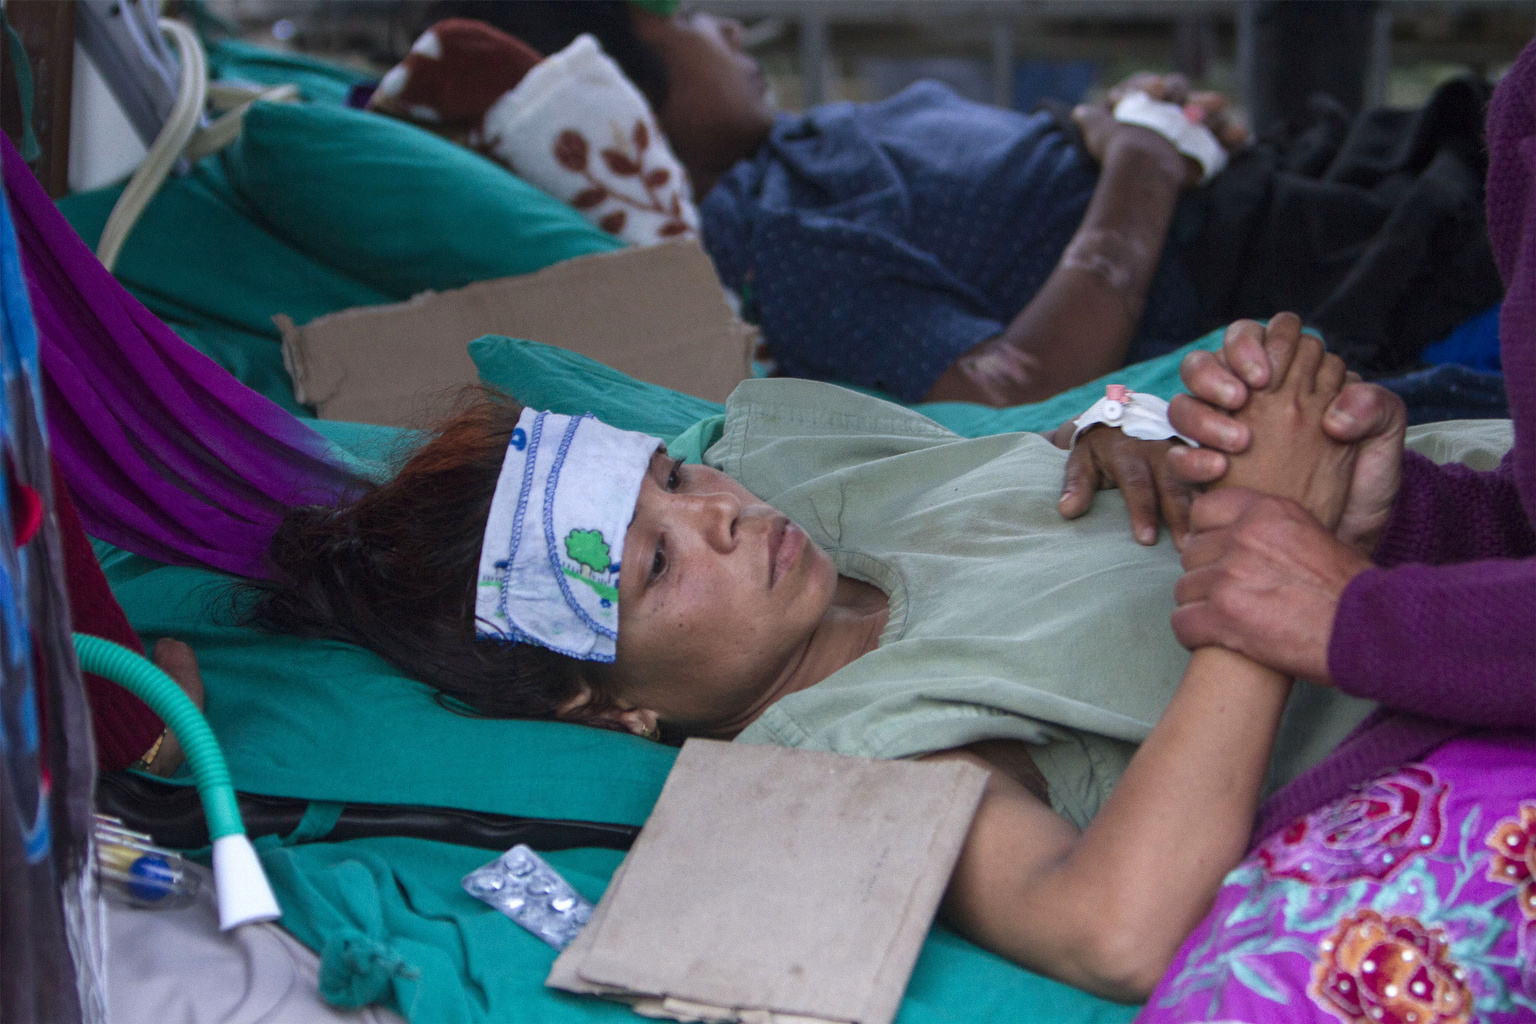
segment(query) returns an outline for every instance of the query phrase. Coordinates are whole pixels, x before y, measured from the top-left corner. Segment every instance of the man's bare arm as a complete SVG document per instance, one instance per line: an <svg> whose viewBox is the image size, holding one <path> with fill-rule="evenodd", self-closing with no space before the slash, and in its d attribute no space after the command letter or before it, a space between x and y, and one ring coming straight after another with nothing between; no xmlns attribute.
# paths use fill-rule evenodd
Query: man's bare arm
<svg viewBox="0 0 1536 1024"><path fill-rule="evenodd" d="M1174 147L1151 130L1115 123L1106 111L1095 109L1083 129L1105 134L1101 177L1083 221L1047 282L998 337L982 343L960 357L938 380L925 399L932 401L969 401L998 406L1039 401L1122 366L1160 256L1176 202L1191 173Z"/></svg>
<svg viewBox="0 0 1536 1024"><path fill-rule="evenodd" d="M1083 221L1050 277L1031 301L999 335L965 353L940 377L926 399L971 401L998 406L1041 400L1120 367L1141 315L1180 191L1200 180L1199 167L1156 132L1115 121L1110 110L1119 99L1137 90L1157 99L1201 109L1205 124L1229 150L1247 143L1248 131L1228 112L1226 98L1214 92L1192 92L1183 76L1143 74L1130 77L1112 90L1104 104L1078 106L1073 113L1087 148L1102 167L1099 181Z"/></svg>

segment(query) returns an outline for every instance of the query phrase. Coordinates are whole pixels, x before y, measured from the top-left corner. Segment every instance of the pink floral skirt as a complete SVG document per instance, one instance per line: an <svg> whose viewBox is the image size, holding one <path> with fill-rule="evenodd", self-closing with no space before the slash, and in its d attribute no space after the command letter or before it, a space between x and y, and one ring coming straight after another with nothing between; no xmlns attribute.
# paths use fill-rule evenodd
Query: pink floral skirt
<svg viewBox="0 0 1536 1024"><path fill-rule="evenodd" d="M1536 741L1506 733L1484 733L1450 741L1424 760L1389 772L1272 835L1226 878L1210 913L1186 943L1140 1015L1139 1024L1197 1021L1310 1022L1325 1024L1450 1024L1536 1021Z"/></svg>

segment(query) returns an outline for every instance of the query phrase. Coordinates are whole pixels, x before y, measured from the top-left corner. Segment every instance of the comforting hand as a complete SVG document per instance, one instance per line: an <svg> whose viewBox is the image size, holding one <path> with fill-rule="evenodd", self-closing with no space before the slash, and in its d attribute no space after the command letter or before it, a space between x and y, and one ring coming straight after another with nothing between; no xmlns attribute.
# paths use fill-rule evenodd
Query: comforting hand
<svg viewBox="0 0 1536 1024"><path fill-rule="evenodd" d="M1228 472L1216 486L1247 487L1296 501L1330 530L1336 528L1348 497L1355 456L1354 447L1335 441L1323 431L1322 416L1344 385L1346 372L1342 359L1325 351L1319 338L1301 335L1299 319L1284 315L1272 321L1268 332L1295 350L1284 375L1277 375L1267 387L1251 391L1247 403L1235 414L1237 421L1249 429L1251 440L1245 452L1232 458Z"/></svg>
<svg viewBox="0 0 1536 1024"><path fill-rule="evenodd" d="M1357 550L1340 542L1296 502L1239 488L1226 488L1198 497L1191 506L1191 533L1181 557L1186 573L1174 588L1178 607L1171 618L1175 634L1187 648L1219 646L1242 653L1262 665L1321 684L1331 683L1326 657L1339 600L1348 582L1371 565Z"/></svg>
<svg viewBox="0 0 1536 1024"><path fill-rule="evenodd" d="M1227 472L1230 456L1246 451L1253 437L1248 427L1230 414L1247 403L1251 388L1266 388L1275 375L1284 376L1300 341L1289 325L1297 322L1292 314L1279 314L1268 329L1253 321L1240 321L1229 327L1220 352L1195 351L1185 358L1180 373L1191 394L1175 397L1170 406L1170 420L1178 431L1200 442L1203 448L1181 448L1168 453L1169 468L1178 480L1192 486L1215 482ZM1322 419L1324 431L1337 442L1355 444L1356 458L1349 494L1338 525L1337 538L1369 554L1386 523L1400 484L1406 408L1397 396L1379 386L1361 383L1351 376Z"/></svg>
<svg viewBox="0 0 1536 1024"><path fill-rule="evenodd" d="M1188 516L1192 490L1173 477L1167 462L1167 452L1178 443L1172 440L1150 441L1128 437L1122 431L1100 424L1086 430L1068 457L1058 509L1064 519L1075 519L1089 510L1099 489L1119 488L1126 503L1134 536L1141 544L1150 545L1157 541L1159 517L1166 522L1176 545L1181 545L1188 531ZM1075 428L1070 420L1059 428L1053 439L1059 447L1068 448Z"/></svg>
<svg viewBox="0 0 1536 1024"><path fill-rule="evenodd" d="M1325 352L1320 339L1301 335L1299 319L1285 314L1271 321L1265 341L1283 366L1263 388L1253 389L1233 419L1248 431L1249 442L1213 490L1197 499L1191 507L1191 534L1183 549L1184 576L1176 587L1175 633L1188 647L1219 646L1237 651L1270 668L1322 682L1328 681L1328 645L1340 596L1350 580L1370 565L1365 557L1333 537L1348 500L1357 450L1326 435L1321 420L1346 383L1343 361Z"/></svg>

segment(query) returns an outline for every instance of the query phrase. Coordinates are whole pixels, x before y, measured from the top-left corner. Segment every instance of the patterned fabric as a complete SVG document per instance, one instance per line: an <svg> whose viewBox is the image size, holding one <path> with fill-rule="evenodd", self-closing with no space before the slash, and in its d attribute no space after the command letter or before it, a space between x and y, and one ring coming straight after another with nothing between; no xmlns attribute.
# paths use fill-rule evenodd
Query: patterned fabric
<svg viewBox="0 0 1536 1024"><path fill-rule="evenodd" d="M1043 286L1082 220L1097 183L1096 165L1046 113L1026 115L964 100L936 82L921 82L886 100L865 104L836 103L779 118L764 147L734 168L700 202L705 243L726 285L742 293L784 375L852 383L883 390L905 401L920 401L959 354L1001 332ZM1198 334L1197 299L1176 245L1169 245L1152 282L1129 362L1162 354Z"/></svg>
<svg viewBox="0 0 1536 1024"><path fill-rule="evenodd" d="M516 38L477 20L447 19L424 31L403 61L387 73L369 101L369 109L408 120L481 152L554 198L570 204L601 229L638 246L697 235L698 219L687 173L670 148L646 100L588 34L546 59Z"/></svg>
<svg viewBox="0 0 1536 1024"><path fill-rule="evenodd" d="M1536 743L1524 736L1485 733L1453 740L1423 760L1381 775L1269 837L1226 880L1209 915L1186 943L1137 1021L1148 1024L1211 1020L1314 1022L1318 1024L1456 1024L1530 1021L1536 1007Z"/></svg>
<svg viewBox="0 0 1536 1024"><path fill-rule="evenodd" d="M439 21L421 34L403 60L387 72L368 100L367 109L410 120L442 134L462 136L480 127L486 111L504 94L517 86L531 69L543 59L542 55L516 38L479 21L458 18Z"/></svg>
<svg viewBox="0 0 1536 1024"><path fill-rule="evenodd" d="M582 36L532 69L518 87L497 100L486 113L482 136L469 141L546 193L569 204L602 229L638 246L697 235L698 217L687 172L672 151L647 102L590 34Z"/></svg>

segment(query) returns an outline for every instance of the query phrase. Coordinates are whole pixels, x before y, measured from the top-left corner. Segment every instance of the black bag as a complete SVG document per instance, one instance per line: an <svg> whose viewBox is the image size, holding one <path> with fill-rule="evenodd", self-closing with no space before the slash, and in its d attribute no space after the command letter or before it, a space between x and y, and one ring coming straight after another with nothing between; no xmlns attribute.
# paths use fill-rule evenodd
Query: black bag
<svg viewBox="0 0 1536 1024"><path fill-rule="evenodd" d="M1263 318L1288 309L1321 330L1330 348L1363 375L1379 376L1415 367L1422 349L1501 300L1503 289L1487 238L1483 195L1487 164L1484 123L1490 87L1477 77L1462 77L1441 85L1418 111L1370 110L1352 119L1326 94L1312 97L1312 122L1299 131L1284 124L1235 157L1209 187L1191 197L1196 230L1184 246L1208 330L1242 317Z"/></svg>

